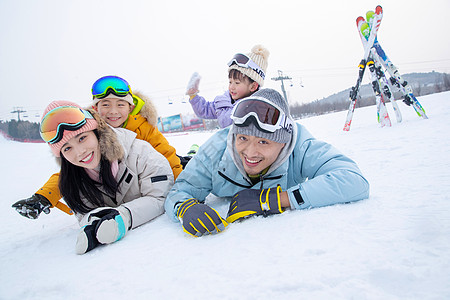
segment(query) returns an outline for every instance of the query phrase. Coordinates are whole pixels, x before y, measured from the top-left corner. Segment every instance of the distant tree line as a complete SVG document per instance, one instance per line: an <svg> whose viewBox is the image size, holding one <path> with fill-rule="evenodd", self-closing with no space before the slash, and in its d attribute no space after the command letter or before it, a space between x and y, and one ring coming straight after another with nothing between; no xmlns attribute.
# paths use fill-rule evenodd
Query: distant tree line
<svg viewBox="0 0 450 300"><path fill-rule="evenodd" d="M349 96L332 102L321 100L316 100L310 103L290 105L291 114L295 119L325 114L332 112L347 110L350 104ZM450 74L443 73L441 79L437 78L435 83L431 84L411 83L414 93L416 97L450 90ZM370 96L359 97L356 103L356 108L374 105L376 104L375 94ZM395 99L398 100L402 100L402 93L395 88L391 88Z"/></svg>
<svg viewBox="0 0 450 300"><path fill-rule="evenodd" d="M41 138L39 132L39 124L27 121L10 120L6 122L0 121L0 130L2 131L11 137L17 139L40 140Z"/></svg>

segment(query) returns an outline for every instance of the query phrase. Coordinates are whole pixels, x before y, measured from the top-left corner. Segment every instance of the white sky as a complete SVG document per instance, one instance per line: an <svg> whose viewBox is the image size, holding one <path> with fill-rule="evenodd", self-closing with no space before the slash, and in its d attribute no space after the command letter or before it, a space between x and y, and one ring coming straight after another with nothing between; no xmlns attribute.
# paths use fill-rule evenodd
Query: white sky
<svg viewBox="0 0 450 300"><path fill-rule="evenodd" d="M70 100L86 106L91 102L90 90L93 82L101 76L114 74L125 78L134 90L141 90L154 100L161 116L190 112L190 104L183 104L185 88L192 73L197 70L202 76L200 87L201 94L211 100L227 88L227 62L237 52L247 53L256 44L263 44L270 52L265 87L275 88L281 92L280 83L269 79L278 76L278 70L293 78L292 82L285 82L291 102L305 103L322 98L350 87L356 82L357 66L363 55L363 49L356 29L355 18L381 4L385 14L377 37L387 54L402 73L435 71L450 72L450 39L447 31L450 0L415 1L411 0L381 1L360 0L336 1L264 1L227 0L223 1L191 0L156 1L78 0L67 1L53 0L0 0L0 120L6 120L17 116L10 113L16 106L26 110L30 120L36 121L48 103L54 100ZM169 105L169 98L175 104Z"/></svg>

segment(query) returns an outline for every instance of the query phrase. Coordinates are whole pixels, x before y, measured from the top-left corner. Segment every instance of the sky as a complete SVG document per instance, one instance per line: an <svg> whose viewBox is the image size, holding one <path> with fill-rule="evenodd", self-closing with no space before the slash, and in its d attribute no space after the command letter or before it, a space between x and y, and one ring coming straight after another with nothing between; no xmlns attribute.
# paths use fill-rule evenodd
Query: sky
<svg viewBox="0 0 450 300"><path fill-rule="evenodd" d="M228 88L227 63L236 52L248 53L254 45L261 44L270 51L265 87L274 88L281 92L281 81L270 80L279 76L279 72L293 79L284 82L290 103L309 103L355 85L358 71L357 66L363 55L363 49L355 24L356 18L379 5L383 5L384 15L378 34L379 42L401 73L438 71L450 72L450 39L446 31L450 2L446 0L417 1L413 0L384 1L380 0L308 1L227 0L223 1L194 0L190 1L101 0L0 0L0 121L18 117L11 111L24 110L22 118L37 122L47 104L55 100L69 100L87 106L91 103L91 86L100 76L117 75L126 79L134 90L140 90L153 99L161 116L192 112L184 92L192 72L199 72L202 77L199 93L211 101Z"/></svg>
<svg viewBox="0 0 450 300"><path fill-rule="evenodd" d="M113 244L99 247L83 255L75 255L75 244L79 226L75 218L53 208L49 215L42 214L37 220L25 219L11 208L12 203L31 196L58 167L47 145L7 141L0 135L0 167L8 172L1 172L2 196L0 203L0 290L1 300L29 299L287 299L347 300L352 299L377 300L433 300L450 299L450 151L449 92L418 97L428 116L427 120L418 117L412 108L398 101L404 121L396 123L391 104L386 105L393 121L391 127L380 128L376 120L376 106L356 108L351 131L343 132L346 111L299 120L315 137L333 145L356 162L370 184L370 198L358 202L306 210L292 211L266 218L258 217L229 225L223 233L194 239L184 233L180 224L173 222L165 215L128 232L123 239ZM191 133L165 136L180 154L185 154L194 140L202 145L213 132ZM214 208L225 217L229 202L210 197L206 203Z"/></svg>

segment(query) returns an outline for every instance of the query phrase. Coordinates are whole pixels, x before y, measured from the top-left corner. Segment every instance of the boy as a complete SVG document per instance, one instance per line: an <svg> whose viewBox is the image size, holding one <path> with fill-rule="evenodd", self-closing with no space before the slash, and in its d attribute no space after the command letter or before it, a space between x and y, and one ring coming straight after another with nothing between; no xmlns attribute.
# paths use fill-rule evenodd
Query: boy
<svg viewBox="0 0 450 300"><path fill-rule="evenodd" d="M213 102L208 102L202 97L198 95L198 88L200 77L195 72L188 85L186 94L190 97L190 102L195 113L199 118L210 119L217 119L220 127L223 128L229 126L232 122L230 116L231 111L237 101L251 95L264 85L264 81L266 74L267 64L267 60L270 53L267 49L260 45L256 45L252 49L250 53L244 54L239 53L234 56L228 64L228 71L229 85L228 90L222 95L217 96Z"/></svg>

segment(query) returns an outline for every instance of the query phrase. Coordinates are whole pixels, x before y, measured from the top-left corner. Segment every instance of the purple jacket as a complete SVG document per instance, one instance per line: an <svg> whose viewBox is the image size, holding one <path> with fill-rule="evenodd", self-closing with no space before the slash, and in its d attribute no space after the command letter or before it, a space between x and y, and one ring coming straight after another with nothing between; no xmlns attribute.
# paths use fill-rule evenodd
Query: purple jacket
<svg viewBox="0 0 450 300"><path fill-rule="evenodd" d="M204 97L197 95L192 99L190 101L192 107L197 117L205 119L217 119L220 127L224 128L232 124L232 121L230 116L233 106L231 96L227 90L223 95L216 96L213 102L206 101Z"/></svg>

